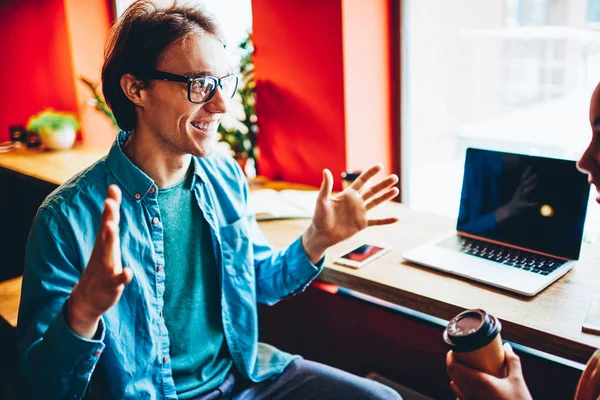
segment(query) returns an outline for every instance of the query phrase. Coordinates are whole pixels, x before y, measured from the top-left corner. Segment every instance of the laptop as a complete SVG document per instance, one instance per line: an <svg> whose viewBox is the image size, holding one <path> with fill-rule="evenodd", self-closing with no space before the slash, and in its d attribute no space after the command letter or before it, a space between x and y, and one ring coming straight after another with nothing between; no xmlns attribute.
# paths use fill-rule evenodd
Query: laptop
<svg viewBox="0 0 600 400"><path fill-rule="evenodd" d="M471 148L467 148L461 197L456 232L420 246L403 254L403 258L411 262L453 274L526 296L534 296L569 271L579 259L590 188L585 175L577 170L575 161L572 161Z"/></svg>

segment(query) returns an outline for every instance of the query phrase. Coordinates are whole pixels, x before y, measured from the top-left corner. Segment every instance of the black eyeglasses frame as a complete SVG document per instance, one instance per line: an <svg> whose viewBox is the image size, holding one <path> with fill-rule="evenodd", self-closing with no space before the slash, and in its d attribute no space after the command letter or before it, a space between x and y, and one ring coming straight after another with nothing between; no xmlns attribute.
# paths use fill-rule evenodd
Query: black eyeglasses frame
<svg viewBox="0 0 600 400"><path fill-rule="evenodd" d="M215 77L208 75L185 76L161 71L154 71L146 77L149 79L168 81L176 82L187 83L188 100L192 103L197 104L202 104L211 100L218 88L223 89L223 80L231 78L232 76L236 78L235 84L235 88L231 97L232 98L237 91L239 84L239 78L237 75L233 74L220 78ZM207 98L199 102L192 100L191 94L192 82L199 78L207 78L212 80L215 82L214 89L209 94Z"/></svg>

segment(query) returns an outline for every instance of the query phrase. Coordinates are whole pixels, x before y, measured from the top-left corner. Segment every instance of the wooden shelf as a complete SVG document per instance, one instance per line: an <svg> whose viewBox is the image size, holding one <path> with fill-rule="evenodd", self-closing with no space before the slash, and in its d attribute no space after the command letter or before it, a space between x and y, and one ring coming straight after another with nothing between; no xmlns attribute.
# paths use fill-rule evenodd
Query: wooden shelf
<svg viewBox="0 0 600 400"><path fill-rule="evenodd" d="M40 149L29 149L23 148L6 153L0 153L0 167L31 177L54 184L59 185L84 169L90 166L108 153L109 149L102 149L86 147L82 145L77 145L69 151L44 151Z"/></svg>

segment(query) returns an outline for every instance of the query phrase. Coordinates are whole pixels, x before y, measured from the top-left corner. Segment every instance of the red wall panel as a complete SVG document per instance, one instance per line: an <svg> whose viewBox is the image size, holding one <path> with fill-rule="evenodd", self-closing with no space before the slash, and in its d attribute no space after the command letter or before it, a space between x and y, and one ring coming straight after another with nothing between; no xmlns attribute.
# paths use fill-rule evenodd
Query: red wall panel
<svg viewBox="0 0 600 400"><path fill-rule="evenodd" d="M46 0L32 1L4 0L0 5L0 73L0 141L9 140L8 127L15 124L25 124L31 115L49 107L60 110L77 111L70 49L63 0Z"/></svg>
<svg viewBox="0 0 600 400"><path fill-rule="evenodd" d="M344 130L344 98L342 36L342 5L340 0L252 0L253 12L253 38L255 46L255 62L257 85L257 113L259 120L260 173L270 178L315 185L320 185L323 167L330 168L339 184L339 178L346 165Z"/></svg>

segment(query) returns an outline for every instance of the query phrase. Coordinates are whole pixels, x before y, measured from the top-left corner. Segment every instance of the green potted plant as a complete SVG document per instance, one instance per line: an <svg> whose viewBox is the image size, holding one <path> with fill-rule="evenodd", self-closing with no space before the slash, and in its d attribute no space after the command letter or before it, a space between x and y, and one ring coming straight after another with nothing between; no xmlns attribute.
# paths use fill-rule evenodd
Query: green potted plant
<svg viewBox="0 0 600 400"><path fill-rule="evenodd" d="M79 128L79 124L76 118L73 114L65 112L58 112L51 109L47 109L33 116L28 120L27 127L28 131L37 133L40 137L42 143L48 150L65 150L71 148L76 138L76 132Z"/></svg>
<svg viewBox="0 0 600 400"><path fill-rule="evenodd" d="M241 56L239 69L240 71L240 80L237 99L241 104L233 105L231 113L223 118L218 130L220 134L220 141L226 143L242 168L247 175L252 175L256 173L256 160L258 153L256 146L256 140L258 132L257 118L255 108L255 91L254 68L251 58L254 50L250 33L239 45L238 50Z"/></svg>
<svg viewBox="0 0 600 400"><path fill-rule="evenodd" d="M92 94L92 98L89 99L89 105L93 106L97 110L106 116L111 122L117 131L120 130L116 119L106 103L103 99L99 93L98 88L99 84L95 83L90 80L80 76L80 80L88 87Z"/></svg>

